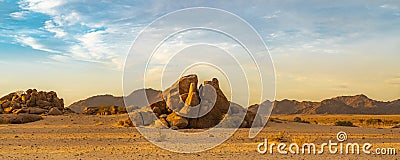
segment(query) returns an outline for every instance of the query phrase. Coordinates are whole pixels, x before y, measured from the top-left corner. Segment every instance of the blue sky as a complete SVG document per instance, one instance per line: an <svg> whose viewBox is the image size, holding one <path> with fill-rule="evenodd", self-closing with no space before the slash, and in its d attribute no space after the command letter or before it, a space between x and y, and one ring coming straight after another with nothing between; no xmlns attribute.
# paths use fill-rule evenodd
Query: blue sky
<svg viewBox="0 0 400 160"><path fill-rule="evenodd" d="M400 98L400 38L400 3L396 1L269 1L234 1L230 2L198 1L194 2L178 1L89 1L67 0L0 0L0 64L2 71L0 78L0 96L16 90L23 90L33 87L46 90L55 90L69 103L92 95L108 93L118 95L122 95L122 70L124 59L135 38L145 26L157 18L172 11L189 7L211 7L223 9L238 15L251 24L259 33L268 46L276 67L277 79L277 99L286 98L304 100L318 100L338 95L363 93L375 99L388 100Z"/></svg>

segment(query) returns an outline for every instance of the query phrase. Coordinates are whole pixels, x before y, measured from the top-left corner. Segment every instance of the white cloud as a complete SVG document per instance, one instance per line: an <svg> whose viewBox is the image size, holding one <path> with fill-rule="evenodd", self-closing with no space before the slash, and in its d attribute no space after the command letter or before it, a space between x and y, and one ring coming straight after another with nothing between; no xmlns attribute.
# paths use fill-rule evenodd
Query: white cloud
<svg viewBox="0 0 400 160"><path fill-rule="evenodd" d="M105 58L109 55L113 53L113 52L109 50L106 46L107 44L104 43L103 38L107 32L103 31L95 31L88 33L78 37L76 39L80 41L80 43L79 44L74 46L73 48L75 52L72 53L80 57L90 57L88 58L99 60Z"/></svg>
<svg viewBox="0 0 400 160"><path fill-rule="evenodd" d="M49 20L45 22L45 24L44 29L45 29L50 32L55 33L55 37L59 38L62 37L63 37L67 35L67 31L66 33L62 28L56 27L53 21L51 20Z"/></svg>
<svg viewBox="0 0 400 160"><path fill-rule="evenodd" d="M393 10L396 10L400 8L394 5L388 4L384 4L379 7L381 8Z"/></svg>
<svg viewBox="0 0 400 160"><path fill-rule="evenodd" d="M74 11L71 12L71 13L62 17L65 21L70 22L68 23L69 27L71 25L73 25L79 22L80 20L81 22L81 15L78 13Z"/></svg>
<svg viewBox="0 0 400 160"><path fill-rule="evenodd" d="M280 13L281 13L281 11L277 11L275 12L271 15L264 16L263 18L266 20L275 19L273 18L278 18Z"/></svg>
<svg viewBox="0 0 400 160"><path fill-rule="evenodd" d="M16 12L9 15L15 18L22 18L25 13L32 12L42 13L50 16L50 19L45 21L43 27L40 28L48 32L53 33L55 38L62 38L62 41L53 43L64 43L63 55L50 55L49 58L59 61L71 60L72 59L92 62L105 63L116 63L120 60L116 60L116 53L108 47L113 45L107 44L106 39L109 33L103 30L97 30L97 28L107 28L103 26L103 22L98 22L96 18L90 17L91 12L86 15L86 19L83 19L81 14L77 11L75 9L79 10L78 6L74 6L83 4L72 4L71 9L64 6L70 3L72 1L54 0L21 0L19 3L19 7L26 11L22 12ZM34 49L54 53L61 53L53 49L56 46L47 47L31 36L16 36L15 38L17 42L21 43L22 45L29 46ZM89 32L82 30L82 28L89 28Z"/></svg>
<svg viewBox="0 0 400 160"><path fill-rule="evenodd" d="M25 10L30 10L35 12L47 14L52 15L58 14L56 8L66 2L62 0L22 0L20 1L19 2L20 8L24 9Z"/></svg>
<svg viewBox="0 0 400 160"><path fill-rule="evenodd" d="M22 36L15 37L16 40L23 45L28 46L34 49L48 52L53 53L59 53L61 52L57 51L47 48L43 45L38 42L37 41L37 40L31 37L23 36Z"/></svg>
<svg viewBox="0 0 400 160"><path fill-rule="evenodd" d="M85 2L62 0L21 0L19 3L21 9L30 12L36 12L48 15L50 18L45 21L41 31L49 32L57 39L61 39L56 43L64 43L63 54L73 59L78 60L100 63L114 66L120 69L124 58L136 36L144 26L159 15L185 7L189 7L193 4L164 4L148 2L141 4L134 4L130 2L112 1L85 1ZM256 29L261 32L272 52L273 53L317 52L322 53L336 53L340 52L340 45L347 39L352 40L351 33L359 32L364 36L363 32L369 31L374 25L379 24L372 20L367 20L360 14L356 14L348 16L345 12L339 13L329 14L329 10L325 12L316 12L316 9L322 9L336 6L323 5L312 7L308 11L297 10L291 7L284 7L271 3L257 5L260 6L265 6L269 5L271 9L267 9L255 6L251 11L251 17L259 17L259 21L252 22ZM228 10L244 4L236 2L221 7ZM396 8L397 6L385 4L380 6L382 8ZM238 14L246 18L247 12L238 11ZM53 45L43 46L42 44L41 48L53 48ZM24 34L36 38L38 34ZM154 36L157 36L157 30L154 30ZM191 19L178 19L180 20L191 21ZM230 28L236 26L227 24ZM329 18L322 14L328 14ZM343 39L337 39L337 37L343 37Z"/></svg>
<svg viewBox="0 0 400 160"><path fill-rule="evenodd" d="M29 13L28 11L20 11L18 12L14 12L9 14L12 18L17 19L25 19L26 17Z"/></svg>

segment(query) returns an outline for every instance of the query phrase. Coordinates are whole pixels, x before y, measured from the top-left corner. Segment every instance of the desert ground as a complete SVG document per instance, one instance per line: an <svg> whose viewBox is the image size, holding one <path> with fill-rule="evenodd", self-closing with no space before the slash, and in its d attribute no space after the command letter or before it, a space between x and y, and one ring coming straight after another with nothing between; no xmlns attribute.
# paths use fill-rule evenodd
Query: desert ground
<svg viewBox="0 0 400 160"><path fill-rule="evenodd" d="M311 143L320 144L331 140L336 142L336 134L340 131L346 132L348 136L347 142L358 143L369 143L373 144L373 148L378 147L384 148L389 147L400 149L400 128L349 127L315 124L300 123L287 121L283 121L284 117L279 120L269 121L267 125L258 136L252 139L248 138L248 133L249 129L239 129L230 139L213 149L198 153L176 153L162 149L146 140L133 126L129 128L116 126L116 122L127 117L127 115L110 115L104 116L84 115L69 114L71 115L53 116L44 116L44 120L23 124L4 124L0 125L0 159L173 159L267 159L398 159L398 155L368 155L361 153L360 155L332 154L326 152L321 155L298 155L294 154L282 155L277 153L269 154L259 154L256 149L258 144L263 142L266 137L271 142L282 142Z"/></svg>

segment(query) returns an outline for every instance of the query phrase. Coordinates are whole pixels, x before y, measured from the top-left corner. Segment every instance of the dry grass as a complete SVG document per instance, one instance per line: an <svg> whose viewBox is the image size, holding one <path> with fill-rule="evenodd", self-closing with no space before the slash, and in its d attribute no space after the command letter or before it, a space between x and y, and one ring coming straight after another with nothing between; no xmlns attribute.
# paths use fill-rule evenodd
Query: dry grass
<svg viewBox="0 0 400 160"><path fill-rule="evenodd" d="M305 143L310 143L315 142L316 139L318 139L318 135L292 135L285 131L281 131L276 134L272 135L267 138L270 140L272 140L272 142L287 143L295 143L299 145L301 145Z"/></svg>
<svg viewBox="0 0 400 160"><path fill-rule="evenodd" d="M352 122L354 126L360 127L373 128L391 128L400 124L400 115L274 115L269 118L272 118L287 121L294 121L295 116L296 117L300 117L302 120L310 122L311 124L330 125L334 126L336 122L343 121L347 121Z"/></svg>
<svg viewBox="0 0 400 160"><path fill-rule="evenodd" d="M198 153L190 154L175 153L161 148L151 143L134 128L116 127L113 125L119 120L121 120L121 125L125 125L125 120L129 119L127 114L121 115L97 116L92 115L86 116L74 115L49 116L40 121L19 125L0 125L1 142L0 145L0 159L121 159L208 159L318 159L396 159L399 155L389 156L382 156L362 154L358 155L332 154L328 153L328 147L324 155L307 155L295 154L281 155L276 152L276 145L273 154L261 154L256 151L257 145L267 137L269 143L274 142L268 137L280 137L280 139L288 139L287 144L294 142L301 144L306 142L311 143L314 139L318 150L322 143L328 142L330 140L335 141L337 132L344 129L339 127L316 125L311 125L300 123L269 123L267 127L256 137L252 139L248 138L249 132L249 128L240 128L230 139L213 149ZM389 147L400 148L400 129L381 129L354 127L349 127L344 130L348 135L348 140L345 142L372 143L374 148L379 147ZM164 143L173 140L177 143L185 142L180 140L181 138L172 136L161 129L162 134L158 134L161 142L166 135ZM187 129L182 131L193 133L203 132L204 130ZM208 139L219 138L220 134L214 134ZM94 126L99 122L103 122L103 125ZM157 131L154 131L154 138L157 138Z"/></svg>
<svg viewBox="0 0 400 160"><path fill-rule="evenodd" d="M310 143L315 142L316 139L318 139L318 135L314 136L310 135L299 135L295 136L291 136L292 142L297 144L299 145L303 145L305 143Z"/></svg>

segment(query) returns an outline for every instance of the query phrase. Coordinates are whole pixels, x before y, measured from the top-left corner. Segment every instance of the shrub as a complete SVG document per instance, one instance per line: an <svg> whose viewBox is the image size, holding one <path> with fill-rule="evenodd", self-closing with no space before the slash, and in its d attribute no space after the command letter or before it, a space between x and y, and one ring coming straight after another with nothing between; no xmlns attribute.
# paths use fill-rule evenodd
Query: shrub
<svg viewBox="0 0 400 160"><path fill-rule="evenodd" d="M127 113L126 108L122 106L97 106L97 114L100 115L107 115L118 114L122 114Z"/></svg>
<svg viewBox="0 0 400 160"><path fill-rule="evenodd" d="M294 120L294 122L305 123L310 124L310 122L308 121L303 120L299 117L295 117Z"/></svg>
<svg viewBox="0 0 400 160"><path fill-rule="evenodd" d="M110 115L111 114L110 111L110 107L108 106L100 106L96 107L98 108L98 113L100 113L102 115Z"/></svg>
<svg viewBox="0 0 400 160"><path fill-rule="evenodd" d="M337 121L336 123L335 121L335 126L349 126L353 127L354 126L352 122L348 121Z"/></svg>
<svg viewBox="0 0 400 160"><path fill-rule="evenodd" d="M366 120L366 124L369 125L378 125L382 123L383 121L380 119L371 119L373 118Z"/></svg>
<svg viewBox="0 0 400 160"><path fill-rule="evenodd" d="M295 117L294 120L294 122L301 122L303 120L299 117Z"/></svg>

